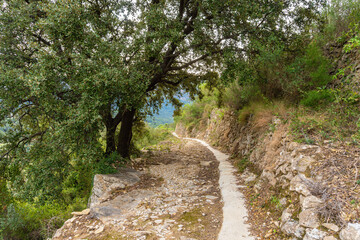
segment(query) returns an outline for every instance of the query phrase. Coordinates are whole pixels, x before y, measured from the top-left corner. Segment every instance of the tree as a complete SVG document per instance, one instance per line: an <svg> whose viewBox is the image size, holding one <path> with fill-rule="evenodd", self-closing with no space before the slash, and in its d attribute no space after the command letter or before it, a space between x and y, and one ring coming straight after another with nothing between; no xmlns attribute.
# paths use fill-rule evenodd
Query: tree
<svg viewBox="0 0 360 240"><path fill-rule="evenodd" d="M197 85L204 81L214 80L223 66L221 62L224 56L235 56L246 59L246 47L252 38L260 39L267 38L271 32L282 36L292 26L287 17L300 9L316 9L310 1L281 1L245 0L233 1L199 0L13 0L1 2L0 29L0 96L1 102L0 119L11 126L1 141L5 144L1 158L10 166L16 166L14 171L18 174L27 167L38 164L49 169L57 176L54 181L61 181L71 160L83 161L100 160L104 152L108 156L117 151L124 158L129 157L129 149L134 121L149 113L167 98L174 104L179 105L176 95L185 90L194 94ZM33 169L33 177L28 175L17 182L21 184L40 173ZM106 146L102 149L99 139L104 129Z"/></svg>

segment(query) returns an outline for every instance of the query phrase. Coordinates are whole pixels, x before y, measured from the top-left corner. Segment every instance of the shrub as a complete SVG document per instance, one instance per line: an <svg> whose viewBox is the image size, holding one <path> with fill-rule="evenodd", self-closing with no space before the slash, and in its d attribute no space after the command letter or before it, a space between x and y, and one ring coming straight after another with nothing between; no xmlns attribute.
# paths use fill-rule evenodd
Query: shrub
<svg viewBox="0 0 360 240"><path fill-rule="evenodd" d="M300 102L303 105L307 107L311 107L312 108L317 109L322 106L329 104L335 100L335 97L331 90L325 89L322 89L318 90L313 90L306 93L304 97Z"/></svg>

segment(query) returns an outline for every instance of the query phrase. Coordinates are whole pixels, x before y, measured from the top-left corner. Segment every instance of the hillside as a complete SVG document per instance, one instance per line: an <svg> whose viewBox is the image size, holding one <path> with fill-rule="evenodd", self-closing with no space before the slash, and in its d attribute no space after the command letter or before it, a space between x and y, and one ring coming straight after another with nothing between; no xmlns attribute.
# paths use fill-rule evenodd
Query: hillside
<svg viewBox="0 0 360 240"><path fill-rule="evenodd" d="M360 157L360 0L338 0L320 1L296 0L266 1L146 0L142 1L120 0L83 1L5 0L0 3L0 240L29 240L82 238L99 239L223 239L240 237L246 239L360 240ZM199 138L218 150L197 144ZM173 136L174 129L179 136L198 139L178 139ZM250 233L238 233L249 226ZM250 221L243 222L246 211ZM224 186L230 186L231 191L223 191Z"/></svg>

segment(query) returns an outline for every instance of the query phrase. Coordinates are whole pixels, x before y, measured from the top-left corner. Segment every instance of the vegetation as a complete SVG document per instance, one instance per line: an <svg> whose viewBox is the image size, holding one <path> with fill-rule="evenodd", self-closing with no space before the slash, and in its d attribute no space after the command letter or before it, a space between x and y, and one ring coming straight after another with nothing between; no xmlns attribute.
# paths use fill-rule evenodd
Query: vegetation
<svg viewBox="0 0 360 240"><path fill-rule="evenodd" d="M205 93L207 99L198 99L190 106L186 106L175 120L190 128L202 128L201 122L206 118L201 118L197 112L209 115L208 109L213 109L216 103L220 103L219 107L237 113L239 123L246 124L251 120L253 127L260 129L270 129L273 116L277 116L285 122L289 122L293 134L298 141L309 143L321 142L326 139L345 140L355 143L359 141L360 126L358 122L360 118L359 103L359 88L353 78L355 69L353 64L358 56L360 29L358 24L360 17L358 13L360 1L348 1L332 1L316 19L318 21L306 26L303 32L294 33L288 38L284 36L280 38L273 33L268 39L254 40L247 47L252 50L245 58L229 58L226 67L221 76L222 84L216 88L221 89L221 94L215 93ZM343 54L352 54L353 60L337 60L343 55L333 55L335 49ZM337 64L333 64L335 58ZM212 102L208 98L212 98Z"/></svg>
<svg viewBox="0 0 360 240"><path fill-rule="evenodd" d="M328 138L347 139L357 143L360 137L359 88L351 77L355 66L350 62L335 64L333 52L339 49L350 55L358 53L360 45L360 2L356 0L335 0L326 5L321 1L256 1L148 0L144 1L116 0L91 1L69 0L50 1L46 0L2 0L0 6L0 239L44 239L50 237L54 230L59 227L71 212L85 207L90 191L94 174L114 172L129 161L130 156L146 146L155 144L170 135L171 126L164 126L153 129L143 123L166 103L172 104L177 111L181 105L180 97L186 92L195 101L184 106L176 118L190 129L205 127L215 108L218 119L223 118L225 109L237 113L239 122L245 124L251 119L255 119L254 128L266 128L274 115L289 123L293 134L300 141L311 143ZM245 159L239 166L246 165Z"/></svg>

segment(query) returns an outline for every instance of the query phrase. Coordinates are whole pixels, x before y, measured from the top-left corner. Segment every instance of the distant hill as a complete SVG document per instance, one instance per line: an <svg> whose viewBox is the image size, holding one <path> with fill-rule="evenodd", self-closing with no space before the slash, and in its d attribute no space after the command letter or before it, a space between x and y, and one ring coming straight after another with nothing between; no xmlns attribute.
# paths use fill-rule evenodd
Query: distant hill
<svg viewBox="0 0 360 240"><path fill-rule="evenodd" d="M154 115L155 116L149 117L146 120L146 122L152 127L156 127L163 124L173 123L174 121L173 117L173 113L175 109L169 102L168 104L164 104L162 108L159 111L159 113ZM185 104L190 103L191 101L190 97L186 94L180 98L180 101Z"/></svg>

